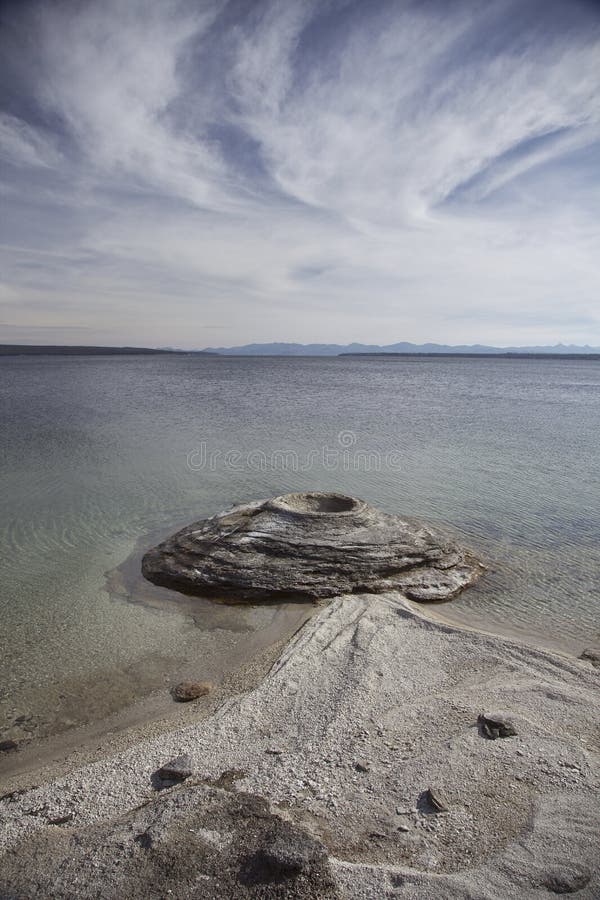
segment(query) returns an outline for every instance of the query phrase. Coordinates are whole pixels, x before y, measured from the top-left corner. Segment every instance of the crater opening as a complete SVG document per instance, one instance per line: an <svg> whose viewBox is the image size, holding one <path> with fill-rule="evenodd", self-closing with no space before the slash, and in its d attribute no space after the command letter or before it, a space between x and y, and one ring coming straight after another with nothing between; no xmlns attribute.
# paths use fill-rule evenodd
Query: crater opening
<svg viewBox="0 0 600 900"><path fill-rule="evenodd" d="M335 493L319 492L305 492L301 493L292 493L275 498L268 503L270 507L292 513L307 515L340 515L354 513L363 507L364 503L351 497Z"/></svg>

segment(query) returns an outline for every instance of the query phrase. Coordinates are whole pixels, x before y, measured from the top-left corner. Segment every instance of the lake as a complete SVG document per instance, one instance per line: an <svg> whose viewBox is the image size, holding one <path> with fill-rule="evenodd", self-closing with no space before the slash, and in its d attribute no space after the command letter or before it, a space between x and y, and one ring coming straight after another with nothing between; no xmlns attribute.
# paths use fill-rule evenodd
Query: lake
<svg viewBox="0 0 600 900"><path fill-rule="evenodd" d="M421 358L218 358L176 355L107 357L8 357L0 359L2 442L0 557L2 561L0 664L0 738L20 739L55 733L110 714L189 671L219 680L225 668L290 628L297 614L291 606L237 608L187 600L118 582L126 559L132 581L141 550L184 524L238 502L299 490L331 490L356 495L386 510L418 518L448 530L484 558L490 570L482 583L434 612L447 618L574 654L598 639L600 632L600 363L596 360Z"/></svg>

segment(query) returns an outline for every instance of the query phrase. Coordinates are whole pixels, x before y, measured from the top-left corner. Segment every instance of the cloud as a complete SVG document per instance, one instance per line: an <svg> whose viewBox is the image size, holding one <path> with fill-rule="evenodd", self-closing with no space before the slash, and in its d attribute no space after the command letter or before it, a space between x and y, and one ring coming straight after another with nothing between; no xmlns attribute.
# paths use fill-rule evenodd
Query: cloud
<svg viewBox="0 0 600 900"><path fill-rule="evenodd" d="M44 325L76 315L81 327L100 328L102 311L112 319L105 340L201 346L210 342L210 329L229 322L222 344L271 339L388 342L392 339L529 343L560 340L600 343L597 301L600 279L594 251L599 226L600 70L600 16L586 3L457 3L276 2L108 0L104 3L30 2L12 12L6 79L13 89L0 120L0 153L11 163L2 187L6 212L2 254L6 282L25 310L45 305ZM9 322L18 327L20 313L11 301Z"/></svg>
<svg viewBox="0 0 600 900"><path fill-rule="evenodd" d="M260 144L270 162L274 177L286 192L306 202L336 210L352 220L396 224L425 216L466 182L527 141L559 129L576 130L580 145L597 138L600 121L600 80L598 72L598 29L595 42L583 36L564 47L562 33L540 34L537 44L526 53L514 35L492 55L461 55L466 35L491 29L493 4L476 15L465 5L440 28L440 10L424 5L386 6L362 27L356 27L343 44L316 60L305 85L296 91L288 70L290 37L287 20L279 27L282 59L270 93L278 97L285 92L285 101L263 103L260 76L253 63L242 68L241 119ZM525 171L540 161L540 153L522 156L519 171ZM275 57L272 34L265 36L265 57ZM559 150L558 144L546 147L546 158ZM252 60L263 55L253 46Z"/></svg>
<svg viewBox="0 0 600 900"><path fill-rule="evenodd" d="M0 157L6 162L19 167L51 167L58 164L60 157L50 138L18 118L0 111Z"/></svg>
<svg viewBox="0 0 600 900"><path fill-rule="evenodd" d="M88 3L77 5L52 3L41 5L35 20L40 50L39 66L44 74L37 98L43 107L58 115L89 169L91 178L112 177L139 189L150 189L200 204L211 204L219 193L218 182L222 167L219 155L202 134L189 134L185 122L177 122L170 111L180 92L177 65L191 40L200 41L214 20L217 10L216 4L204 4L195 8L168 0L159 4L130 0L126 3L108 0L102 4Z"/></svg>

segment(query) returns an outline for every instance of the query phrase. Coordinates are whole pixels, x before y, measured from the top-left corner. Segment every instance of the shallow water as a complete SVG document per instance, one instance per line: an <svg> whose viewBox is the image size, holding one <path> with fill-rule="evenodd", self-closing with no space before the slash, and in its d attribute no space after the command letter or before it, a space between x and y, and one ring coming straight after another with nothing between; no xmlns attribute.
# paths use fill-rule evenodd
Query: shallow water
<svg viewBox="0 0 600 900"><path fill-rule="evenodd" d="M163 596L134 604L105 575L119 567L149 535L166 536L177 526L238 502L295 490L326 489L357 495L381 507L446 527L486 558L492 570L482 584L443 608L443 615L573 652L599 639L600 629L600 464L597 447L600 430L600 362L570 360L313 358L315 359L174 357L0 358L3 463L0 475L2 590L0 597L0 736L20 738L56 731L108 713L165 684L192 662L204 661L198 677L219 677L219 665L266 632L273 636L279 628L276 608L186 607Z"/></svg>

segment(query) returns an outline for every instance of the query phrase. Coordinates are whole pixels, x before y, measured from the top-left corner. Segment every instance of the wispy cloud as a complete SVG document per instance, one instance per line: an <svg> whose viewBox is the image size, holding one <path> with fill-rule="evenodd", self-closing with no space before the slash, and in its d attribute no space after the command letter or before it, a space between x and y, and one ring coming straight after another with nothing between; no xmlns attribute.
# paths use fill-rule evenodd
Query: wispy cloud
<svg viewBox="0 0 600 900"><path fill-rule="evenodd" d="M2 318L16 327L33 327L31 309L44 308L43 326L66 324L71 313L85 329L102 328L102 340L199 346L210 343L210 329L229 322L222 344L270 339L388 342L393 339L533 343L559 340L600 343L600 274L595 254L599 228L600 74L600 12L586 2L404 3L294 0L287 3L166 0L68 4L45 1L7 7L4 44L6 103L0 118L0 153L2 160L4 285L11 299Z"/></svg>
<svg viewBox="0 0 600 900"><path fill-rule="evenodd" d="M0 112L0 156L5 163L10 163L18 167L31 168L56 166L59 162L59 155L50 138L37 129L30 127L25 121L6 113Z"/></svg>

